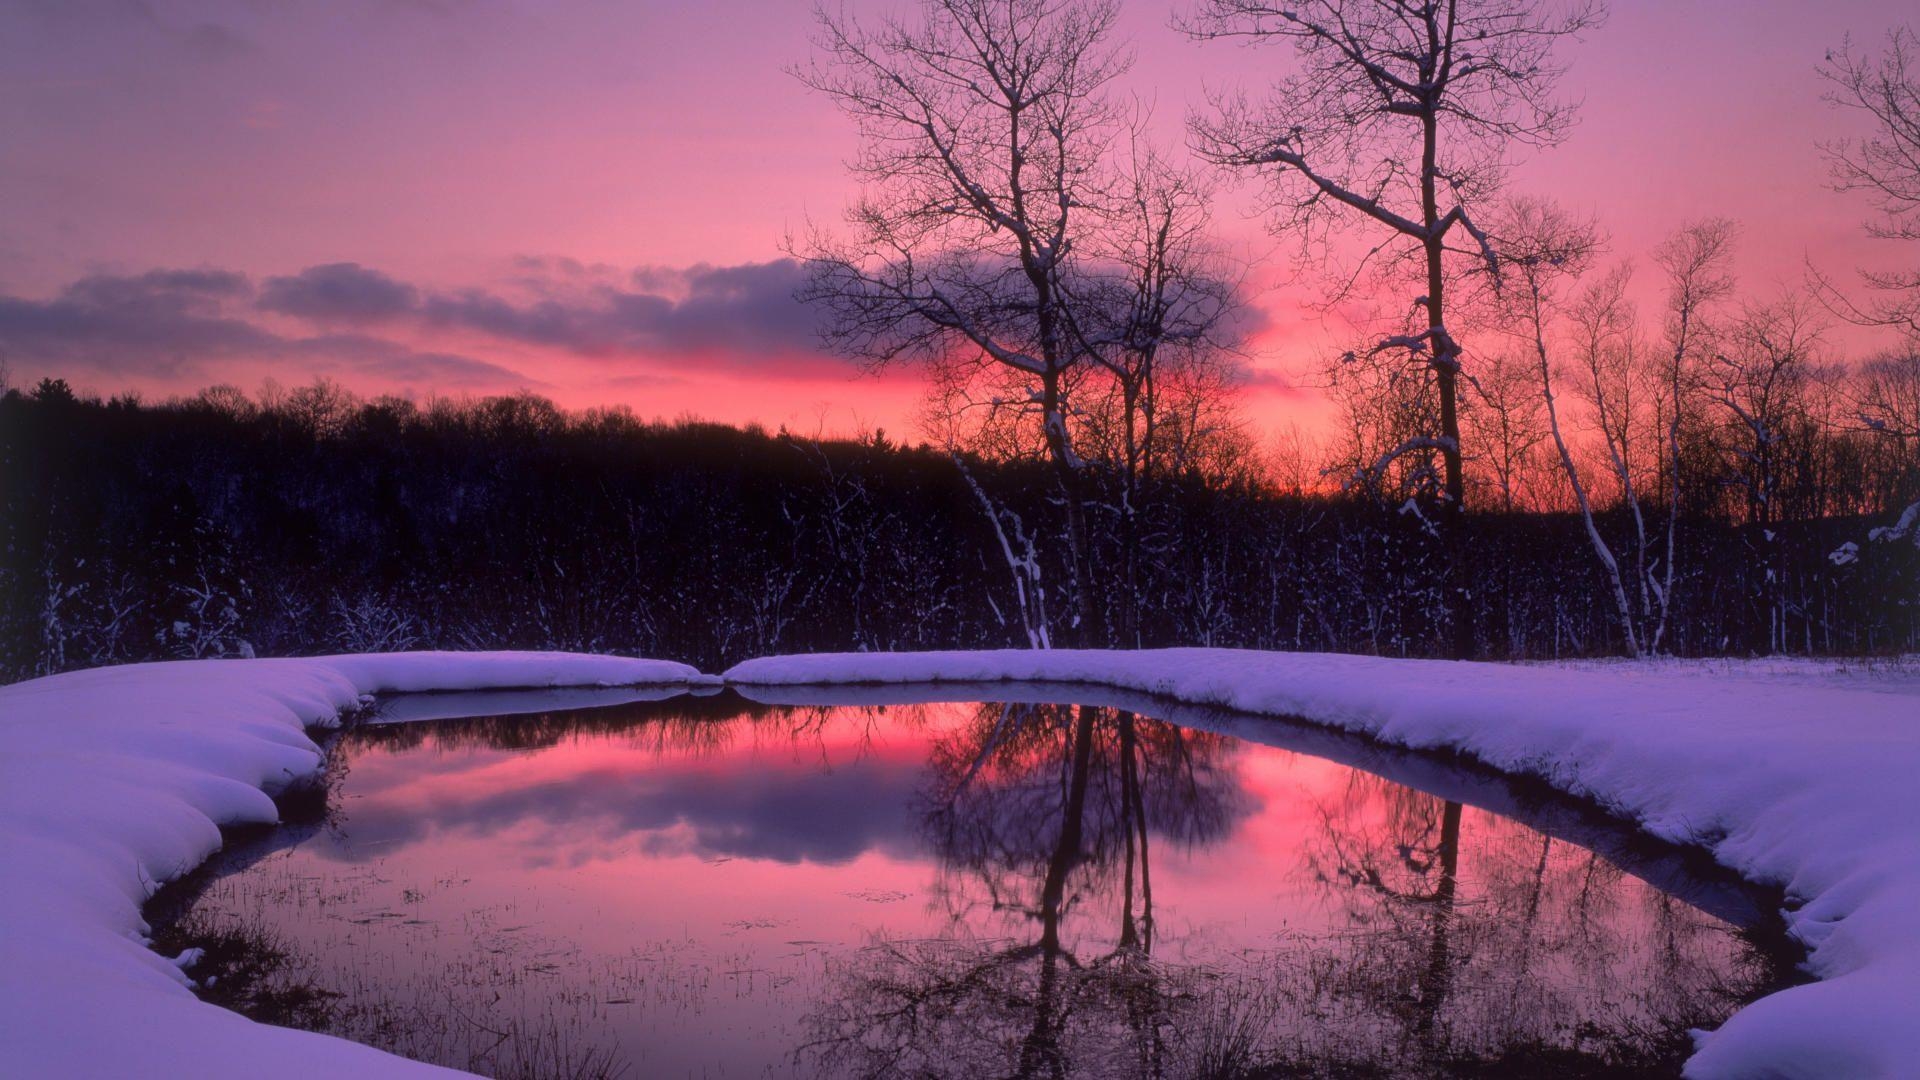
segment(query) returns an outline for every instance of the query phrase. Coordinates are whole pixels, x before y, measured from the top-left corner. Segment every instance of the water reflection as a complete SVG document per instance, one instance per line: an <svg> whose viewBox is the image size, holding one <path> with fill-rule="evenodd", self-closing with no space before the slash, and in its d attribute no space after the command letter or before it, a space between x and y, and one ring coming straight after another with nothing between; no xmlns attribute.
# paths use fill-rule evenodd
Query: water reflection
<svg viewBox="0 0 1920 1080"><path fill-rule="evenodd" d="M332 818L294 846L241 854L193 905L189 926L267 928L301 961L291 974L348 994L329 1027L416 1056L496 1073L552 1071L518 1043L588 1044L596 1069L625 1064L641 1075L1189 1076L1273 1073L1443 1075L1509 1068L1535 1074L1657 1064L1683 1052L1686 1026L1715 1023L1776 975L1734 925L1647 885L1636 872L1673 887L1689 876L1673 852L1645 852L1568 804L1540 803L1489 780L1412 758L1380 772L1416 775L1434 794L1331 761L1327 737L1269 723L1183 715L1178 725L1119 706L1052 702L761 705L726 696L362 728L337 745ZM1678 889L1735 918L1759 907L1724 881L1695 880ZM1306 741L1319 758L1235 737L1256 731L1265 741ZM1463 804L1468 795L1539 825Z"/></svg>

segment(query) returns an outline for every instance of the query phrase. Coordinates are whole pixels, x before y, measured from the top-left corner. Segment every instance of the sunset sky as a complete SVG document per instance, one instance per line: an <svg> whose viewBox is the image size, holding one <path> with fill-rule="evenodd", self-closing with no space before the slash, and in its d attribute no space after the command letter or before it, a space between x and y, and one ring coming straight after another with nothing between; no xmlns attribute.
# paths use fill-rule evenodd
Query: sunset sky
<svg viewBox="0 0 1920 1080"><path fill-rule="evenodd" d="M364 392L475 394L530 388L571 406L624 402L646 416L688 413L809 430L909 429L920 382L911 368L874 376L818 351L780 240L812 220L832 223L854 190L842 164L855 147L850 124L783 70L809 56L810 11L799 1L507 3L479 0L215 1L11 0L0 4L0 349L15 384L57 374L84 388L165 396L216 382L299 384L323 373ZM1828 190L1815 141L1860 128L1822 102L1813 66L1848 34L1870 49L1909 8L1898 0L1720 3L1617 0L1605 26L1566 48L1567 94L1584 99L1581 123L1568 144L1522 167L1515 184L1598 216L1616 257L1641 256L1684 219L1718 213L1742 222L1742 283L1762 295L1799 280L1805 261L1840 272L1890 259L1859 227L1869 207ZM1253 345L1252 415L1267 428L1315 419L1316 396L1301 376L1340 334L1307 305L1311 286L1284 284L1288 250L1253 217L1247 191L1230 191L1219 211L1220 236L1250 261L1266 328ZM1288 70L1285 51L1192 43L1170 28L1166 1L1128 2L1123 23L1139 54L1124 88L1152 102L1161 139L1176 146L1207 87L1260 86ZM1858 332L1835 339L1850 350L1877 344Z"/></svg>

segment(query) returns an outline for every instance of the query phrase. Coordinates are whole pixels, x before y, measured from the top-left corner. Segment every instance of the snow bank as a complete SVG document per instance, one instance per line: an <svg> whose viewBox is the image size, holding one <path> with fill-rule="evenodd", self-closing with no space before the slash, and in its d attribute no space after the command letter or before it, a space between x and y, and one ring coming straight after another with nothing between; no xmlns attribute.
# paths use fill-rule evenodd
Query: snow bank
<svg viewBox="0 0 1920 1080"><path fill-rule="evenodd" d="M1688 1070L1693 1076L1913 1076L1920 1047L1920 678L1910 669L1861 674L1820 665L1523 667L1194 649L1135 653L1027 652L826 655L752 660L726 673L732 683L761 685L1024 681L1081 683L1323 723L1408 747L1458 749L1508 772L1532 774L1638 820L1656 836L1707 845L1721 861L1755 879L1782 884L1800 902L1789 918L1822 981L1760 1000L1704 1039ZM573 654L419 654L196 662L97 669L0 687L0 1048L8 1075L382 1076L440 1071L333 1038L254 1024L194 998L179 967L144 947L140 908L158 882L185 873L219 846L219 826L276 820L269 794L317 773L322 755L303 732L374 692L635 685L709 686L718 681L679 664Z"/></svg>
<svg viewBox="0 0 1920 1080"><path fill-rule="evenodd" d="M158 883L189 871L220 846L220 826L277 821L270 794L318 773L323 757L303 728L332 723L340 711L379 691L713 683L686 664L553 653L410 653L287 660L211 661L132 665L76 672L0 687L0 1057L7 1075L68 1077L453 1074L330 1037L255 1024L195 998L180 967L145 947L141 907Z"/></svg>
<svg viewBox="0 0 1920 1080"><path fill-rule="evenodd" d="M1868 675L1816 664L1739 667L1709 673L1687 665L1640 664L1559 668L1195 649L1133 653L1008 651L910 654L845 654L764 658L737 665L724 678L745 685L1032 681L1098 684L1204 704L1315 721L1413 748L1459 750L1504 771L1539 776L1566 791L1598 801L1664 839L1706 845L1720 861L1757 881L1782 885L1797 903L1788 920L1820 982L1769 995L1703 1038L1686 1071L1693 1077L1824 1077L1915 1076L1920 1064L1920 681L1910 670Z"/></svg>

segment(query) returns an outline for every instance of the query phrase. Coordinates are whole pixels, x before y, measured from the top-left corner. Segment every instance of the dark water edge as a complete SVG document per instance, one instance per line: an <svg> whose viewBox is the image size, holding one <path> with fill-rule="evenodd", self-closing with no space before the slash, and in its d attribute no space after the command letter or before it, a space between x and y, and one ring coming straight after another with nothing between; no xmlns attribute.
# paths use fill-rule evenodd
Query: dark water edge
<svg viewBox="0 0 1920 1080"><path fill-rule="evenodd" d="M1030 701L1126 707L1193 731L1213 731L1345 765L1428 794L1491 812L1594 853L1631 876L1735 926L1766 974L1738 999L1741 1004L1808 979L1801 970L1805 951L1784 931L1782 890L1748 882L1716 863L1703 847L1672 844L1647 835L1594 801L1565 795L1538 778L1505 775L1459 753L1403 750L1312 723L1243 714L1095 687L942 684L933 686L749 689L749 693L783 699L764 703L730 689L668 698L649 693L612 704L570 701L564 709L444 716L487 703L487 695L403 695L382 702L427 718L391 726L355 716L345 728L310 732L329 751L325 783L291 791L281 798L282 824L224 830L223 847L199 867L159 889L144 908L156 951L171 956L190 946L207 950L194 975L199 997L262 1022L325 1032L337 1029L341 1010L355 1011L357 1028L472 1022L464 1018L432 1018L377 1001L349 1001L322 987L274 980L291 958L289 945L266 930L195 934L183 919L212 884L326 830L337 808L339 747L350 734L410 743L444 737L486 740L499 745L539 748L561 731L599 728L613 732L667 716L688 723L767 716L791 704L906 704L929 701ZM1693 1044L1684 1024L1646 1033L1644 1052L1599 1054L1547 1045L1509 1047L1497 1056L1435 1060L1433 1076L1625 1077L1677 1075ZM594 1049L570 1046L559 1024L546 1031L515 1032L512 1057L479 1060L493 1075L590 1077L634 1075L623 1063ZM1361 1059L1246 1057L1227 1052L1194 1075L1221 1077L1311 1076L1358 1077L1406 1075Z"/></svg>

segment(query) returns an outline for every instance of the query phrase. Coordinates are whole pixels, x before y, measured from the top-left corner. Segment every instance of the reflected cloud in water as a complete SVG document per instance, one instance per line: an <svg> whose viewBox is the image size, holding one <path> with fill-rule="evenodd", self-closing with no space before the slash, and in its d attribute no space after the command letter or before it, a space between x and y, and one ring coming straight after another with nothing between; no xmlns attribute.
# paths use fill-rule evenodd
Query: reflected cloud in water
<svg viewBox="0 0 1920 1080"><path fill-rule="evenodd" d="M610 857L632 846L652 854L844 863L870 850L905 853L917 848L915 831L905 814L919 778L918 761L865 758L824 770L757 762L749 769L678 768L670 762L647 755L617 767L587 766L557 778L503 788L498 763L404 779L392 787L358 791L335 830L314 841L320 854L345 861L392 857L407 846L446 833L511 840L536 865Z"/></svg>

